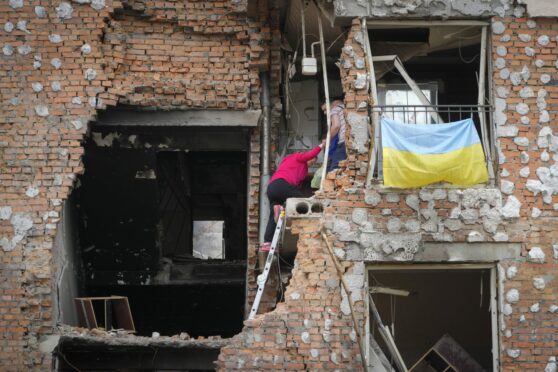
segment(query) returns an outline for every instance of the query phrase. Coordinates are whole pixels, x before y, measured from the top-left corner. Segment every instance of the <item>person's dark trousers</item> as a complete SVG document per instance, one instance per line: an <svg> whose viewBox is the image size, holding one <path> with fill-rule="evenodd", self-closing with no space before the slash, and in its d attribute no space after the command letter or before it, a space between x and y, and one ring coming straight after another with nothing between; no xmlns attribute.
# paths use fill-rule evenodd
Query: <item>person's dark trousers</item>
<svg viewBox="0 0 558 372"><path fill-rule="evenodd" d="M338 143L335 149L335 151L332 155L328 160L328 165L326 169L327 173L339 167L339 162L345 160L347 156L346 153L345 142L341 142L343 143Z"/></svg>
<svg viewBox="0 0 558 372"><path fill-rule="evenodd" d="M274 218L274 205L283 205L287 198L296 197L303 197L303 193L297 187L290 184L285 179L276 179L269 184L267 190L267 195L269 200L270 210L270 214L264 237L264 242L271 242L275 231L276 225Z"/></svg>

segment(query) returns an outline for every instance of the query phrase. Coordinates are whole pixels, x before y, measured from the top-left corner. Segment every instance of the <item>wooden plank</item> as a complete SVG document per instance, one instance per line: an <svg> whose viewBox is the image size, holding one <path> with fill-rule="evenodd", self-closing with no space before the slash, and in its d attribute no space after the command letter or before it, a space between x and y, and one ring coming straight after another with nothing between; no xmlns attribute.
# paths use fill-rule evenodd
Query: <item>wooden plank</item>
<svg viewBox="0 0 558 372"><path fill-rule="evenodd" d="M432 348L451 365L456 371L479 372L485 372L484 368L482 368L478 362L471 357L449 334L445 334Z"/></svg>
<svg viewBox="0 0 558 372"><path fill-rule="evenodd" d="M81 306L85 320L85 324L84 325L89 329L93 329L98 327L98 325L93 306L92 301L89 299L81 299L80 302L81 302Z"/></svg>
<svg viewBox="0 0 558 372"><path fill-rule="evenodd" d="M323 185L326 177L326 173L328 160L329 147L331 138L331 112L329 90L327 71L326 56L325 48L324 43L323 29L322 24L321 17L318 17L318 21L320 49L322 65L322 72L323 78L325 99L326 111L327 132L326 137L326 141L323 160L322 174L319 191L323 190Z"/></svg>
<svg viewBox="0 0 558 372"><path fill-rule="evenodd" d="M123 299L127 297L122 296L110 296L104 297L106 296L102 296L100 297L76 297L75 300L96 300L115 299Z"/></svg>
<svg viewBox="0 0 558 372"><path fill-rule="evenodd" d="M75 298L74 301L75 306L78 319L78 326L83 327L89 328L82 301L78 298Z"/></svg>
<svg viewBox="0 0 558 372"><path fill-rule="evenodd" d="M407 372L408 370L405 364L389 331L388 327L384 325L379 313L370 293L368 294L369 300L369 305L374 319L377 324L377 328L388 349L388 350L396 365L397 365L398 371L403 372Z"/></svg>
<svg viewBox="0 0 558 372"><path fill-rule="evenodd" d="M374 66L374 61L380 61L380 58L385 57L395 59L397 56L384 56L374 57L372 54L370 42L368 34L368 29L366 23L366 19L362 19L362 24L361 31L364 36L364 42L366 58L366 64L368 69L369 85L371 102L368 103L371 106L372 112L371 124L374 132L374 137L370 139L369 152L370 150L368 171L366 178L366 187L370 187L374 172L375 172L376 163L378 155L380 138L379 133L379 113L375 108L378 104L378 97L376 80Z"/></svg>
<svg viewBox="0 0 558 372"><path fill-rule="evenodd" d="M105 330L109 331L109 330L113 329L112 324L112 299L105 299L104 302L104 326Z"/></svg>
<svg viewBox="0 0 558 372"><path fill-rule="evenodd" d="M478 93L478 98L477 103L479 107L478 112L480 124L482 140L482 144L485 154L485 160L487 165L490 181L494 181L494 172L490 147L488 145L488 131L486 123L486 117L487 113L481 108L485 103L485 92L486 86L485 82L486 78L486 67L487 63L486 59L487 51L487 28L486 26L482 28L481 38L479 74Z"/></svg>
<svg viewBox="0 0 558 372"><path fill-rule="evenodd" d="M404 296L404 297L409 296L410 292L405 290L398 289L379 286L374 286L370 287L370 293L389 294L389 295Z"/></svg>
<svg viewBox="0 0 558 372"><path fill-rule="evenodd" d="M429 106L433 106L429 100L415 82L410 76L407 72L399 58L397 57L394 61L394 65L402 77L412 90L420 101L421 101L422 105ZM444 123L443 119L439 115L437 111L432 112L428 113L433 118L435 122L439 124Z"/></svg>
<svg viewBox="0 0 558 372"><path fill-rule="evenodd" d="M131 311L127 297L122 298L115 298L112 300L113 308L114 313L117 327L127 330L134 331L135 333L135 327L132 316Z"/></svg>

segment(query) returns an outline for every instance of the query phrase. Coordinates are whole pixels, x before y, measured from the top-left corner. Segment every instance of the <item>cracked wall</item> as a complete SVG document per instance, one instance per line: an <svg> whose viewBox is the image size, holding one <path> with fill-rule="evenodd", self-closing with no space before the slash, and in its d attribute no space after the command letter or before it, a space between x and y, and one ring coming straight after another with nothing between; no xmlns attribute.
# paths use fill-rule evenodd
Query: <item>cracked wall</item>
<svg viewBox="0 0 558 372"><path fill-rule="evenodd" d="M77 175L84 171L81 159L83 153L82 140L98 110L115 105L126 105L147 109L200 109L209 108L241 110L259 107L259 71L270 71L273 105L277 102L279 65L270 63L272 56L278 60L279 33L276 27L278 17L263 1L256 4L259 16L248 18L246 1L170 1L166 2L94 0L88 1L32 2L28 0L11 0L0 3L0 66L1 109L0 114L0 245L2 253L2 308L0 312L1 332L5 341L0 348L0 365L24 369L49 368L51 356L40 351L40 344L45 337L56 332L53 305L57 268L53 247L62 207L72 188ZM248 255L248 298L254 297L258 212L259 165L259 132L254 130L251 138L248 219L249 248ZM277 126L279 109L276 105L273 111L273 124Z"/></svg>
<svg viewBox="0 0 558 372"><path fill-rule="evenodd" d="M340 58L348 129L346 135L348 157L339 170L329 173L324 183L324 190L316 195L326 206L322 223L334 241L335 253L342 263L360 321L365 317L363 269L366 263L420 262L432 247L451 247L447 257L430 255L429 261L450 262L480 261L497 263L498 272L500 353L498 357L501 371L552 371L556 369L558 294L555 271L558 267L558 244L554 162L558 93L556 82L558 78L558 31L555 20L526 19L524 6L509 7L513 14L506 18L495 18L492 23L492 53L494 101L494 120L498 135L495 145L500 157L496 184L466 189L439 187L405 190L389 189L374 183L369 189L364 186L368 163L369 140L374 135L364 130L368 123L368 97L365 67L357 61L364 59L360 21L354 19ZM309 326L308 318L316 316L320 318L332 307L345 317L348 313L348 297L342 289L325 252L325 244L318 239L319 223L310 217L293 223L300 231L296 262L285 300L273 311L246 323L242 334L235 336L234 346L223 350L218 364L221 370L255 369L260 370L284 369L294 365L298 369L361 369L356 359L352 365L336 364L332 361L348 346L355 356L359 353L355 338L349 338L353 344L337 344L337 349L324 338L325 323ZM352 322L348 318L345 324L337 324L331 329L341 335L352 334ZM280 340L275 339L274 330L280 330Z"/></svg>

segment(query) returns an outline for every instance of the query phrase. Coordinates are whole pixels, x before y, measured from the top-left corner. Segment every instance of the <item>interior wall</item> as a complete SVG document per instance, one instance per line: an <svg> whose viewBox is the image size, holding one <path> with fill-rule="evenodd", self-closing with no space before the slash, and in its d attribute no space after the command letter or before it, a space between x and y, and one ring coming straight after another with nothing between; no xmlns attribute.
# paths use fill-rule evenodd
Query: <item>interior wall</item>
<svg viewBox="0 0 558 372"><path fill-rule="evenodd" d="M60 221L58 224L57 233L55 239L53 256L55 272L55 279L54 304L57 321L71 325L77 325L77 316L73 299L80 295L80 288L79 281L82 277L82 273L79 255L79 246L75 205L75 198L73 193L64 203Z"/></svg>
<svg viewBox="0 0 558 372"><path fill-rule="evenodd" d="M369 285L373 286L379 283L383 286L410 291L410 295L406 297L375 294L373 298L384 324L391 327L393 321L395 342L406 364L409 368L443 336L446 332L457 341L470 355L488 371L492 369L492 329L490 308L490 273L489 269L477 270L462 269L444 270L370 270ZM370 332L374 334L373 324ZM389 358L389 353L385 352Z"/></svg>

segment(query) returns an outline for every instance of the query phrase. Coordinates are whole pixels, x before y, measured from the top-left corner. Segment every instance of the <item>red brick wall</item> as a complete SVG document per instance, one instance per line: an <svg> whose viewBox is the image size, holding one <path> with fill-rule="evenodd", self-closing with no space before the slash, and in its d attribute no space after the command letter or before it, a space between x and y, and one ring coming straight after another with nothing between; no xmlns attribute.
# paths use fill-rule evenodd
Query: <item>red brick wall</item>
<svg viewBox="0 0 558 372"><path fill-rule="evenodd" d="M14 0L0 3L0 24L12 23L0 32L0 160L0 258L0 369L25 370L50 367L50 356L39 352L38 345L42 336L56 333L52 302L54 294L52 249L63 202L69 194L77 174L83 172L81 144L89 121L95 117L97 110L118 104L164 109L178 108L183 109L221 108L242 110L259 107L259 71L271 70L276 79L279 66L270 66L270 56L278 53L278 31L271 31L276 18L269 18L266 2L259 2L260 16L253 20L246 15L246 1L132 1L126 2L94 0L92 4L37 2ZM259 137L257 129L252 136L249 217L249 284L254 285L253 270L257 238L259 167ZM26 28L18 30L17 21L27 21ZM273 103L278 98L278 92L272 92ZM277 89L277 81L271 88Z"/></svg>
<svg viewBox="0 0 558 372"><path fill-rule="evenodd" d="M558 201L555 195L545 197L528 186L529 181L541 181L551 189L551 181L543 177L544 168L552 168L555 163L554 156L556 149L552 146L546 146L541 136L547 129L555 134L558 127L558 88L554 82L558 79L558 26L555 19L506 18L493 20L493 48L495 97L505 102L506 124L498 126L518 127L518 134L514 137L500 137L500 148L506 160L500 166L501 184L508 180L515 186L513 194L521 203L521 218L509 224L508 230L523 230L524 234L516 239L524 244L525 253L535 247L540 247L545 255L544 263L529 263L524 258L507 266L517 266L517 276L507 279L501 289L504 295L511 289L518 289L520 301L511 304L512 314L503 316L506 329L501 329L502 365L504 370L515 371L536 371L543 370L551 357L555 357L558 349L558 312L552 306L558 306L558 284L556 274L558 267L558 253L552 250L558 239L555 218L557 214L555 206ZM536 289L534 279L545 281L544 289ZM517 73L523 71L519 84L515 78ZM526 138L526 143L517 140L518 136ZM506 78L506 67L510 72L510 77ZM505 68L501 63L498 58L505 60ZM503 124L503 120L497 120L497 124ZM544 75L553 80L548 82ZM527 106L528 112L522 111Z"/></svg>
<svg viewBox="0 0 558 372"><path fill-rule="evenodd" d="M543 167L552 168L558 145L548 145L557 129L558 89L554 83L558 77L558 25L554 20L529 20L525 18L493 19L492 50L489 56L494 67L491 83L496 97L494 118L500 137L496 147L501 152L497 185L473 189L427 188L419 190L394 190L375 185L368 189L364 185L369 155L355 146L351 125L366 115L367 90L354 87L355 79L365 72L355 68L341 69L346 105L348 159L338 172L329 174L323 192L318 195L327 205L322 223L332 234L337 255L345 267L345 276L352 278L352 290L359 318L364 317L364 279L359 277L364 262L412 262L424 242L490 243L489 248L504 242L520 243L520 257L499 261L499 308L500 368L506 371L532 371L551 370L558 346L558 251L552 250L558 239L555 220L558 200L552 193L554 179L545 175ZM221 370L262 369L359 369L359 365L354 358L359 353L354 338L341 337L341 344L330 344L320 336L324 329L321 322L304 324L304 320L315 317L321 321L330 308L335 315L342 314L334 330L342 335L349 335L353 325L341 310L346 305L339 282L331 282L334 288L327 288L326 281L337 279L318 234L320 223L308 219L292 222L300 230L297 260L284 302L273 311L245 324L244 332L235 337L233 345L223 349L218 363ZM364 58L363 50L357 34L361 31L359 22L355 18L340 59ZM348 348L354 360L333 363L344 347ZM530 70L520 82L512 82L524 66ZM521 116L517 111L519 103L527 103L529 111ZM539 248L545 255L543 263L534 254ZM521 92L526 87L532 89L534 96ZM302 338L305 331L311 336L306 343ZM519 299L514 300L513 289L518 289ZM517 134L509 135L510 128L517 128ZM547 73L552 81L540 80ZM530 34L529 41L519 34ZM536 180L546 185L541 189ZM510 74L501 72L506 67Z"/></svg>

